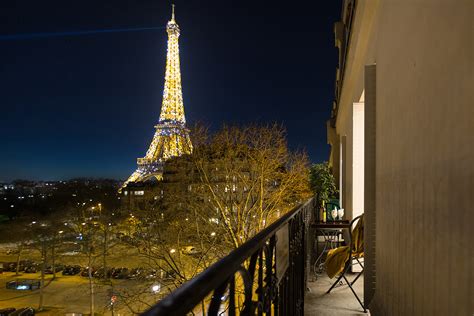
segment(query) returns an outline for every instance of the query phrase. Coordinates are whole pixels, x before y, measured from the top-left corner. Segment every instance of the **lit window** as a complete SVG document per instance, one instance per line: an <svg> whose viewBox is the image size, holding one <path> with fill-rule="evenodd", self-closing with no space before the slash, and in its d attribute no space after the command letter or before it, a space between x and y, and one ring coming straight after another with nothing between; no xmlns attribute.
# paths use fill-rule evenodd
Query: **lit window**
<svg viewBox="0 0 474 316"><path fill-rule="evenodd" d="M135 191L134 194L137 195L144 195L144 191Z"/></svg>
<svg viewBox="0 0 474 316"><path fill-rule="evenodd" d="M125 196L128 195L128 191L124 191L124 194Z"/></svg>

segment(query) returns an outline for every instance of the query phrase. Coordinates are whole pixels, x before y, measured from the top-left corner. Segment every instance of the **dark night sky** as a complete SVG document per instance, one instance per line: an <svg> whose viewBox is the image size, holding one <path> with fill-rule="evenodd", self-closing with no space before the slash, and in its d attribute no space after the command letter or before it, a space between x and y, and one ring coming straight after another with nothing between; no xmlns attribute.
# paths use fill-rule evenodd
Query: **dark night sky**
<svg viewBox="0 0 474 316"><path fill-rule="evenodd" d="M0 182L20 178L54 180L80 176L126 178L136 168L136 158L143 156L151 140L160 111L163 87L167 36L164 29L133 32L102 33L77 36L47 37L16 40L0 40ZM333 23L340 19L340 1L302 1L298 2L256 1L209 1L188 0L176 2L176 19L181 28L180 51L185 111L188 123L203 121L217 129L222 123L281 122L286 127L291 148L305 148L313 162L326 160L328 155L325 126L334 94L334 79L337 57L333 36ZM128 1L116 0L75 1L29 0L25 1L2 1L0 7L1 35L46 32L60 32L165 26L170 17L170 2L157 0Z"/></svg>

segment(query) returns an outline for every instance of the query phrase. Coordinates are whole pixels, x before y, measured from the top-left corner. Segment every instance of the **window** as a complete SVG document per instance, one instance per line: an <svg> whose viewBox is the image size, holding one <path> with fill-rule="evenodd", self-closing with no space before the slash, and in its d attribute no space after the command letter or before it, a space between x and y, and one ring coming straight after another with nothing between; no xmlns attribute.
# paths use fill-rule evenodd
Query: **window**
<svg viewBox="0 0 474 316"><path fill-rule="evenodd" d="M134 194L136 195L140 195L140 196L144 195L144 191L135 191Z"/></svg>

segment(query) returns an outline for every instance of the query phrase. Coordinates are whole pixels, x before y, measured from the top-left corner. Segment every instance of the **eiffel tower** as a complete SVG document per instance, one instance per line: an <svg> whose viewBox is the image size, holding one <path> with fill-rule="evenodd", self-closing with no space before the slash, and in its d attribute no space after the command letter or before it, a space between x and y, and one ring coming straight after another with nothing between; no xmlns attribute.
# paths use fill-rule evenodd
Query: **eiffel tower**
<svg viewBox="0 0 474 316"><path fill-rule="evenodd" d="M144 157L137 159L137 168L123 185L125 188L129 182L140 182L155 178L158 180L162 180L163 165L167 159L192 153L192 146L189 135L189 131L186 126L182 94L178 40L180 33L179 27L175 20L174 5L172 5L172 15L171 20L167 23L168 43L163 101L160 116L152 142Z"/></svg>

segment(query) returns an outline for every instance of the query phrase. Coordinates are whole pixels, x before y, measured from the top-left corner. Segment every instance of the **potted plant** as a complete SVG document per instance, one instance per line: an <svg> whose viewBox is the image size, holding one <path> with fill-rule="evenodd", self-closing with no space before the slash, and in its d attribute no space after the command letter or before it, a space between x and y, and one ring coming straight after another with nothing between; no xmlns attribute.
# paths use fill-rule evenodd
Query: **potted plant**
<svg viewBox="0 0 474 316"><path fill-rule="evenodd" d="M316 209L323 211L325 210L325 204L332 198L337 195L338 190L337 190L334 177L328 164L328 162L322 162L324 163L313 164L310 170L310 186L312 190L315 195L316 201ZM320 214L316 214L316 220L322 220L322 216Z"/></svg>

